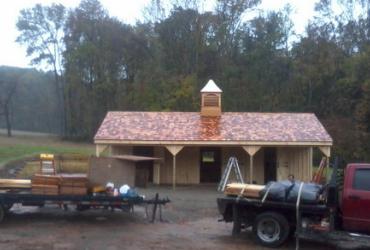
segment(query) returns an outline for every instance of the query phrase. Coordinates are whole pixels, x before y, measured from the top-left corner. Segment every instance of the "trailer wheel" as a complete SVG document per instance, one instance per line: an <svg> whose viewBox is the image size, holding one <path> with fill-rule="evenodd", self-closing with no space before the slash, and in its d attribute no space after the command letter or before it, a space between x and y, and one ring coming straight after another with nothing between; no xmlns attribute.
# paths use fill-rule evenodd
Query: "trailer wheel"
<svg viewBox="0 0 370 250"><path fill-rule="evenodd" d="M0 205L0 222L2 222L4 218L5 214L5 211L3 205Z"/></svg>
<svg viewBox="0 0 370 250"><path fill-rule="evenodd" d="M282 215L277 213L271 212L266 212L258 215L255 220L253 227L253 232L256 239L261 245L268 247L277 247L281 245L285 242L289 235L290 227L289 229L289 224L286 218Z"/></svg>
<svg viewBox="0 0 370 250"><path fill-rule="evenodd" d="M2 205L5 212L7 212L12 208L13 204L4 204Z"/></svg>

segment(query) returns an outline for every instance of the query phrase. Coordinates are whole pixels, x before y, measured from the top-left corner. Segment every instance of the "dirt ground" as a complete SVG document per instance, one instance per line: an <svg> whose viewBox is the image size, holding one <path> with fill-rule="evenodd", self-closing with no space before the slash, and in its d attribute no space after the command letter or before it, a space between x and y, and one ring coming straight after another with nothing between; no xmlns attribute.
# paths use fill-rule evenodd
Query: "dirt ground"
<svg viewBox="0 0 370 250"><path fill-rule="evenodd" d="M163 216L164 222L149 223L145 216L145 207L135 207L134 214L125 213L120 211L115 212L98 210L93 211L77 212L72 208L68 211L64 211L56 207L41 208L14 206L0 226L0 249L59 249L106 249L110 250L121 249L224 249L232 250L243 249L266 249L255 244L251 232L245 232L237 237L230 236L232 225L222 222L218 222L219 217L216 206L216 198L220 195L215 191L215 186L201 185L202 186L178 187L176 191L172 191L170 187L153 187L137 190L150 199L157 191L161 197L168 197L173 201L163 209ZM310 249L323 250L329 248L319 245L305 242L301 244L301 249ZM294 239L280 249L295 249Z"/></svg>

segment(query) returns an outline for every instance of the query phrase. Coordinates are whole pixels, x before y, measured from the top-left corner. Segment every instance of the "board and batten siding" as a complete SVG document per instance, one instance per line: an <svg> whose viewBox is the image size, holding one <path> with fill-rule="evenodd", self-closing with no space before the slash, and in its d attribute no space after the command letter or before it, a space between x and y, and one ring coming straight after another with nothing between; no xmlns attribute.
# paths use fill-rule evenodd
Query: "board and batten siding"
<svg viewBox="0 0 370 250"><path fill-rule="evenodd" d="M277 147L277 180L286 180L289 174L293 174L297 180L310 181L312 178L312 147ZM200 147L184 147L176 157L177 184L200 184ZM153 182L157 184L172 184L173 158L171 153L164 146L154 146L154 157L162 158L164 160L153 164ZM245 182L249 181L249 156L241 146L233 147L221 147L221 171L220 176L222 176L230 156L235 156L238 160L239 165ZM253 180L258 184L264 184L264 148L262 147L254 156L254 176ZM132 154L132 146L111 146L110 150L111 154ZM232 173L231 179L234 177Z"/></svg>
<svg viewBox="0 0 370 250"><path fill-rule="evenodd" d="M289 174L293 174L296 180L311 181L312 177L312 147L278 147L277 150L277 180L286 180Z"/></svg>
<svg viewBox="0 0 370 250"><path fill-rule="evenodd" d="M241 147L223 147L222 150L222 174L223 174L228 162L229 158L233 156L237 158L238 162L244 181L244 182L248 182L249 179L250 157L246 151ZM264 184L264 162L263 147L254 155L253 169L253 173L254 177L253 180L258 184ZM230 174L230 180L235 180L234 174Z"/></svg>
<svg viewBox="0 0 370 250"><path fill-rule="evenodd" d="M176 184L198 184L200 181L200 151L199 147L184 147L176 156ZM172 184L173 162L173 157L171 153L166 149L164 149L164 162L162 166L161 164L160 171L160 184Z"/></svg>

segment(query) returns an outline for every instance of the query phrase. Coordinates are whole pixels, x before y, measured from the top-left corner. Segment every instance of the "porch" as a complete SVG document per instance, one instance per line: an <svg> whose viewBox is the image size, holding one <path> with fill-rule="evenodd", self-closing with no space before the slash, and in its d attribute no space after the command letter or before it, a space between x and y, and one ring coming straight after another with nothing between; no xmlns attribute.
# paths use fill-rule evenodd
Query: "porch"
<svg viewBox="0 0 370 250"><path fill-rule="evenodd" d="M312 179L313 171L313 151L316 146L321 151L324 156L330 157L330 146L306 145L265 145L261 146L247 145L181 145L105 145L104 146L97 144L97 155L101 154L104 150L108 155L136 155L149 156L163 159L162 161L156 162L152 162L138 163L137 168L141 169L138 174L147 172L148 181L157 184L172 184L174 189L177 184L218 183L220 179L228 160L230 156L235 156L238 160L244 181L249 183L264 184L269 181L287 179L288 175L292 174L297 179L308 181Z"/></svg>

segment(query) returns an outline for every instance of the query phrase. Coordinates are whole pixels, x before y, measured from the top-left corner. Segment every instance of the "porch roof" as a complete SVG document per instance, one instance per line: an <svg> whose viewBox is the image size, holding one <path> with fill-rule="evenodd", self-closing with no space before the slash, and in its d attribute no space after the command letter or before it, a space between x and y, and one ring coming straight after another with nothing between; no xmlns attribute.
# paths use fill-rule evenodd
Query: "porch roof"
<svg viewBox="0 0 370 250"><path fill-rule="evenodd" d="M268 145L332 145L332 139L315 115L311 113L257 113L225 112L219 117L203 117L197 112L108 112L94 138L96 144L206 144L213 145L217 144L224 145L245 144Z"/></svg>

